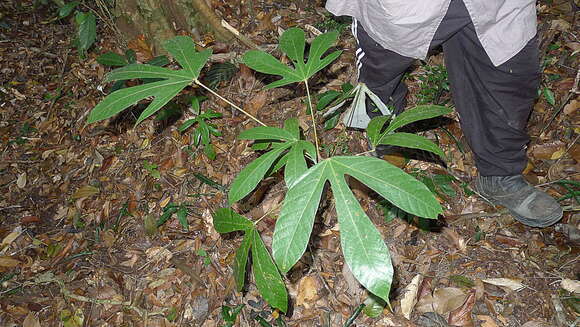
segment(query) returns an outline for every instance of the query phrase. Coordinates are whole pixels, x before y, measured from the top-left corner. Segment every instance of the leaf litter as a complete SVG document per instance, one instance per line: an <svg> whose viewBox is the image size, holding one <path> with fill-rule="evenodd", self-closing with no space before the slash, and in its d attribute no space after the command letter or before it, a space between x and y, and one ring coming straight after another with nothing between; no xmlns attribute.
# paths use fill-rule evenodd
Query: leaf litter
<svg viewBox="0 0 580 327"><path fill-rule="evenodd" d="M232 267L242 234L218 234L213 226L212 214L227 203L227 189L234 177L255 155L247 149L249 142L236 139L238 133L254 125L212 97L201 106L223 114L215 123L223 134L214 142L217 159L212 161L192 147L189 133L178 133L178 123L159 130L160 121L147 120L133 130L139 110L99 124L84 126L88 113L103 97L98 88L106 71L96 62L97 52L122 51L110 36L100 33L97 48L82 61L69 46L71 24L41 24L48 14L25 1L20 4L1 3L0 84L0 138L3 150L0 156L0 240L0 320L5 325L90 326L224 326L223 306L245 305L234 319L239 326L255 326L257 315L274 325L280 317L290 326L343 326L368 296L345 276L336 215L329 209L318 218L306 254L285 277L293 308L288 315L271 309L259 295L251 277L242 292L237 292ZM570 32L573 16L559 3L539 5L539 23L544 74L541 92L528 126L532 140L526 177L560 199L568 209L561 226L537 230L520 225L500 209L491 207L472 193L469 176L476 172L456 118L444 128L424 132L430 139L439 141L450 160L448 169L398 156L398 164L408 170L433 175L453 175L447 186L437 188L445 214L435 225L410 216L386 220L377 197L364 187L354 193L390 248L396 279L391 291L393 312L387 306L378 317L356 316L355 325L394 326L422 325L426 321L458 326L543 326L576 319L578 312L578 246L558 230L574 230L580 220L574 192L578 192L578 98L574 62L579 44ZM253 2L256 22L240 4L212 1L221 17L259 44L277 43L278 31L302 24L316 25L327 21L320 3L272 1ZM248 105L253 115L273 126L295 115L306 128L305 113L295 114L306 94L302 87L264 91L265 81L242 65L229 83L217 81L220 94ZM275 176L274 182L247 206L248 217L261 220L257 227L267 248L271 246L274 221L280 213L276 205L284 191L281 176ZM320 75L314 90L320 93L354 79L354 40L345 32L338 47L346 50L336 63ZM340 125L320 135L326 150L340 155L366 151L366 141L359 133L345 129ZM425 67L443 62L438 54L409 75L410 103L418 103L422 78L432 71ZM178 219L169 219L161 226L155 224L169 203L188 206L187 231ZM136 39L128 44L136 51L139 63L154 58L145 40ZM233 44L231 49L239 58L247 49ZM197 90L186 89L186 94L197 95ZM448 94L442 92L438 100L444 101ZM322 208L330 201L322 199Z"/></svg>

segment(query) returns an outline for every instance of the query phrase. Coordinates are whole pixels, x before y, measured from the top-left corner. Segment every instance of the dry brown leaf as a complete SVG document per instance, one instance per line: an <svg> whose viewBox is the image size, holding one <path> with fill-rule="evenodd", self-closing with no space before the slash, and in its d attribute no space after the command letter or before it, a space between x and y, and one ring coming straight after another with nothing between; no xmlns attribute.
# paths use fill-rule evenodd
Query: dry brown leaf
<svg viewBox="0 0 580 327"><path fill-rule="evenodd" d="M402 168L406 165L407 161L407 160L403 155L395 153L396 154L389 155L385 155L384 154L383 159L392 164L400 168Z"/></svg>
<svg viewBox="0 0 580 327"><path fill-rule="evenodd" d="M101 236L104 242L107 247L112 247L114 244L116 240L116 236L114 232L110 229L107 230L101 233Z"/></svg>
<svg viewBox="0 0 580 327"><path fill-rule="evenodd" d="M140 258L138 254L134 253L132 253L129 255L129 259L120 263L121 266L132 267L130 268L134 267L134 266L139 259Z"/></svg>
<svg viewBox="0 0 580 327"><path fill-rule="evenodd" d="M483 321L480 326L481 327L498 327L497 323L495 321L491 316L485 315L477 315L476 318L481 321Z"/></svg>
<svg viewBox="0 0 580 327"><path fill-rule="evenodd" d="M551 142L542 144L537 144L531 147L530 155L537 159L541 159L548 160L552 157L555 152L565 149L565 144L561 141L555 141Z"/></svg>
<svg viewBox="0 0 580 327"><path fill-rule="evenodd" d="M415 308L419 312L436 312L442 315L446 314L462 306L467 296L460 288L445 287L447 288L439 288L434 290L433 294L422 292Z"/></svg>
<svg viewBox="0 0 580 327"><path fill-rule="evenodd" d="M319 287L317 281L314 277L310 276L304 276L300 281L298 287L298 294L296 300L296 304L300 306L301 305L308 309L318 298L318 293L317 291Z"/></svg>
<svg viewBox="0 0 580 327"><path fill-rule="evenodd" d="M155 260L159 261L162 260L169 261L172 257L173 254L169 250L164 247L151 247L145 251L148 260Z"/></svg>
<svg viewBox="0 0 580 327"><path fill-rule="evenodd" d="M12 268L18 266L16 265L20 264L20 261L15 259L11 257L3 256L4 257L0 257L0 267Z"/></svg>
<svg viewBox="0 0 580 327"><path fill-rule="evenodd" d="M551 21L551 29L555 29L561 31L566 31L570 30L571 26L570 23L563 19L555 19Z"/></svg>
<svg viewBox="0 0 580 327"><path fill-rule="evenodd" d="M476 299L479 300L484 296L484 294L485 290L483 281L481 279L477 278L475 281Z"/></svg>
<svg viewBox="0 0 580 327"><path fill-rule="evenodd" d="M543 320L532 320L534 321L529 321L523 324L522 327L554 327L553 324L547 322Z"/></svg>
<svg viewBox="0 0 580 327"><path fill-rule="evenodd" d="M423 276L418 274L412 280L403 291L403 297L401 300L401 311L403 315L406 319L410 319L411 314L414 307L417 302L417 295L419 287L423 279Z"/></svg>
<svg viewBox="0 0 580 327"><path fill-rule="evenodd" d="M20 220L22 224L30 224L37 223L41 221L39 217L33 215L29 215L21 218L21 220Z"/></svg>
<svg viewBox="0 0 580 327"><path fill-rule="evenodd" d="M486 283L505 288L507 288L514 291L518 291L524 288L526 286L519 281L514 279L504 278L490 278L488 279L484 279L483 282Z"/></svg>
<svg viewBox="0 0 580 327"><path fill-rule="evenodd" d="M457 249L462 252L466 252L467 248L467 244L466 242L454 229L449 227L445 227L442 232L442 235L451 242L452 245Z"/></svg>
<svg viewBox="0 0 580 327"><path fill-rule="evenodd" d="M23 322L22 327L41 327L40 323L38 319L34 313L30 312L29 312Z"/></svg>
<svg viewBox="0 0 580 327"><path fill-rule="evenodd" d="M476 297L475 295L475 291L472 290L468 295L464 303L458 308L450 312L448 319L448 324L452 326L461 326L470 327L475 326L472 317L472 312L475 302Z"/></svg>
<svg viewBox="0 0 580 327"><path fill-rule="evenodd" d="M567 279L563 279L561 282L561 287L567 291L580 294L580 281L576 280Z"/></svg>
<svg viewBox="0 0 580 327"><path fill-rule="evenodd" d="M132 40L127 44L128 48L134 50L136 54L137 60L139 62L145 62L152 59L153 55L151 46L148 44L144 35L139 35L138 37Z"/></svg>
<svg viewBox="0 0 580 327"><path fill-rule="evenodd" d="M466 299L466 295L461 289L457 288L449 287L444 288L435 289L433 295L434 307L436 312L442 315L457 309L462 306Z"/></svg>
<svg viewBox="0 0 580 327"><path fill-rule="evenodd" d="M5 236L0 247L5 247L3 246L10 245L22 232L22 228L19 226L12 231L12 232Z"/></svg>
<svg viewBox="0 0 580 327"><path fill-rule="evenodd" d="M246 105L245 109L251 114L255 116L256 116L259 111L266 105L269 95L269 91L267 90L263 90L255 94Z"/></svg>
<svg viewBox="0 0 580 327"><path fill-rule="evenodd" d="M578 109L580 106L580 101L579 101L575 99L571 101L566 105L565 105L563 109L563 113L566 115L571 115L575 113Z"/></svg>
<svg viewBox="0 0 580 327"><path fill-rule="evenodd" d="M16 183L19 188L22 189L26 186L27 182L27 176L26 172L19 174L18 178Z"/></svg>
<svg viewBox="0 0 580 327"><path fill-rule="evenodd" d="M77 190L72 196L72 199L75 200L92 196L99 193L99 189L96 187L89 185L85 185Z"/></svg>

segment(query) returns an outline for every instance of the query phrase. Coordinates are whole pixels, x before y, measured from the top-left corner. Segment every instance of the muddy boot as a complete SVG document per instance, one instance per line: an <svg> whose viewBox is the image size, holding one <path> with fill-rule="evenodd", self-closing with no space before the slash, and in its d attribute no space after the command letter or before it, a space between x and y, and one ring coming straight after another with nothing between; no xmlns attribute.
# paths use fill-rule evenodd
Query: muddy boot
<svg viewBox="0 0 580 327"><path fill-rule="evenodd" d="M514 217L517 220L526 225L534 227L546 227L554 224L562 218L563 213L562 209L555 199L544 192L535 188L525 181L522 175L515 175L513 176L478 176L476 182L476 188L481 195L494 204L506 207Z"/></svg>

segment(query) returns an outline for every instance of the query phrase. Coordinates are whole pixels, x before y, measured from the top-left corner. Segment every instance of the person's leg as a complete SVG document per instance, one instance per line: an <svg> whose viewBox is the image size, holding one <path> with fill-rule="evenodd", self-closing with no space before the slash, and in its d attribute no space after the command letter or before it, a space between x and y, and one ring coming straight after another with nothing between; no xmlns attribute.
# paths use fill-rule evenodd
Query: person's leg
<svg viewBox="0 0 580 327"><path fill-rule="evenodd" d="M372 91L388 106L393 109L396 114L402 112L406 105L406 96L408 91L406 85L402 82L402 78L405 72L413 62L413 58L402 56L392 51L385 49L373 40L365 31L363 27L355 20L353 23L353 34L357 41L357 48L356 52L357 62L357 67L359 74L359 81L366 84L368 88ZM380 115L380 111L374 110L371 104L367 102L367 113L371 119Z"/></svg>
<svg viewBox="0 0 580 327"><path fill-rule="evenodd" d="M469 24L443 43L444 55L454 102L460 117L460 123L475 156L476 165L481 176L477 179L477 186L480 192L493 202L507 207L518 220L530 226L543 227L557 222L562 217L562 210L554 199L526 183L521 174L527 163L526 148L529 138L525 127L536 96L539 80L539 67L537 38L532 39L516 56L496 68L492 63L478 40L473 24Z"/></svg>
<svg viewBox="0 0 580 327"><path fill-rule="evenodd" d="M415 59L397 54L396 52L385 49L376 42L365 32L364 27L354 20L352 31L357 41L356 57L359 74L359 81L364 83L387 105L393 108L395 114L401 113L406 105L406 97L408 90L402 79L404 74L411 65ZM452 0L445 16L436 31L430 45L431 49L437 47L471 22L470 16L460 0ZM382 114L376 110L372 110L372 106L367 105L367 112L371 119Z"/></svg>

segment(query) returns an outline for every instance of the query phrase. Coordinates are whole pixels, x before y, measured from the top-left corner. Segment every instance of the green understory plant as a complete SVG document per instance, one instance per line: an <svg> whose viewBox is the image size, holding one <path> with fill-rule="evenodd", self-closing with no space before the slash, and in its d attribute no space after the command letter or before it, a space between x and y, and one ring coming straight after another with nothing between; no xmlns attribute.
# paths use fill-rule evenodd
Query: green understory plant
<svg viewBox="0 0 580 327"><path fill-rule="evenodd" d="M200 101L204 101L205 97L192 97L192 112L197 116L194 118L188 119L177 129L182 132L195 126L193 134L193 145L196 147L203 144L204 153L209 159L214 160L216 157L216 152L213 145L211 142L211 136L220 136L222 135L215 124L208 122L213 119L221 118L223 114L211 110L201 113Z"/></svg>
<svg viewBox="0 0 580 327"><path fill-rule="evenodd" d="M105 53L96 58L97 62L104 66L115 67L121 67L136 63L137 59L135 51L131 49L125 51L124 56L111 51ZM149 65L160 66L164 66L170 63L166 55L161 55L153 58L145 63ZM125 87L126 80L118 80L111 86L110 92L113 92L117 90ZM144 83L152 81L156 81L153 79L151 80L143 80Z"/></svg>
<svg viewBox="0 0 580 327"><path fill-rule="evenodd" d="M442 211L440 204L426 186L407 173L383 160L363 155L322 157L318 140L316 110L310 110L311 125L309 130L302 131L296 118L287 119L282 128L268 126L211 90L198 80L200 71L211 53L211 49L197 52L191 38L177 37L165 43L165 47L183 69L177 71L149 65L129 65L113 71L105 77L107 81L157 77L158 81L115 91L98 104L89 115L88 123L105 119L146 98L154 98L138 119L138 123L149 117L189 85L197 84L244 113L261 125L241 132L238 138L254 141L253 149L264 153L246 166L234 179L228 193L228 202L233 204L249 195L265 177L282 168L287 191L274 231L272 246L272 260L253 222L226 208L217 210L214 216L214 225L219 234L240 231L246 235L235 255L234 272L238 289L242 289L248 255L251 250L254 276L259 291L269 304L283 312L287 311L287 293L279 272L287 273L303 255L307 247L320 202L327 183L334 199L341 233L341 245L345 260L355 277L373 294L387 302L393 275L393 269L388 248L349 187L349 179L356 179L405 212L421 217L435 219ZM315 38L307 49L304 30L290 27L280 38L280 48L289 59L292 66L286 65L268 53L256 50L248 51L243 58L244 64L258 72L281 76L281 79L268 84L267 88L279 87L294 83L304 83L307 92L308 108L313 108L308 80L338 57L341 52L335 51L325 55L337 39L338 32L324 33ZM397 129L413 122L447 113L449 109L439 106L424 106L394 117L379 117L370 122L367 132L373 145L390 144L429 151L443 156L443 152L431 142L414 134L397 132ZM378 99L363 83L353 87L354 103L360 109L365 98ZM306 139L305 135L312 135L312 141Z"/></svg>
<svg viewBox="0 0 580 327"><path fill-rule="evenodd" d="M187 219L189 212L188 206L191 206L185 203L177 204L170 201L163 209L163 213L158 219L156 223L157 227L159 227L166 223L171 217L175 214L177 218L183 229L187 231L189 227Z"/></svg>
<svg viewBox="0 0 580 327"><path fill-rule="evenodd" d="M62 1L54 1L59 4L58 16L54 19L62 19L67 17L74 13L74 20L77 28L76 37L73 43L77 49L80 57L84 58L88 50L94 43L96 39L96 17L92 12L79 10L78 8L82 3L79 1L66 2Z"/></svg>

